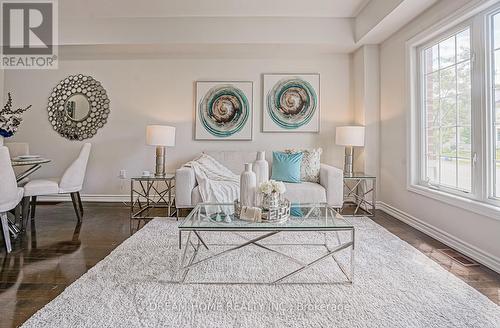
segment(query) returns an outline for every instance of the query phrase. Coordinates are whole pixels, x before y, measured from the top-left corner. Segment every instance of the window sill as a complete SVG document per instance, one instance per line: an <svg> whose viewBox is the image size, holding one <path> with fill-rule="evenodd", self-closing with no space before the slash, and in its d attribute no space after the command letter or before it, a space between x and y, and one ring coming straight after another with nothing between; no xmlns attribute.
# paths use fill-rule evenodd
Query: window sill
<svg viewBox="0 0 500 328"><path fill-rule="evenodd" d="M418 185L411 185L406 188L410 191L435 200L460 208L474 213L492 218L500 221L500 207L468 198L455 195L438 190L432 189L424 186Z"/></svg>

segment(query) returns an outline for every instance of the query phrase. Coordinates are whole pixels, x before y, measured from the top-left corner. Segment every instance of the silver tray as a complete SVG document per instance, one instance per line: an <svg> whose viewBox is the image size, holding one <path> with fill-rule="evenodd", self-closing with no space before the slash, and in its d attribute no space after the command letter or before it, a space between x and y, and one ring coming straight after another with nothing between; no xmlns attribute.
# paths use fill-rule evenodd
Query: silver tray
<svg viewBox="0 0 500 328"><path fill-rule="evenodd" d="M289 200L283 199L277 207L272 207L268 209L262 209L262 216L261 218L263 223L268 222L279 223L286 222L290 217L290 212L291 204ZM234 202L235 210L234 214L238 219L241 212L241 205L238 200Z"/></svg>

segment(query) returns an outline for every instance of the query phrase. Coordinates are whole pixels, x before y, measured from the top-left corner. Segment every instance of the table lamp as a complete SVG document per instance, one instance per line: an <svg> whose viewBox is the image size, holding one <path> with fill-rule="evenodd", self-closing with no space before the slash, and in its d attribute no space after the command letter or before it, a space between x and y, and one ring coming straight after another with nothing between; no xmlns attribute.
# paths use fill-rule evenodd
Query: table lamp
<svg viewBox="0 0 500 328"><path fill-rule="evenodd" d="M170 147L175 146L175 127L159 125L148 125L146 131L146 143L152 146L156 146L156 158L155 177L165 177L165 161L166 147Z"/></svg>
<svg viewBox="0 0 500 328"><path fill-rule="evenodd" d="M357 146L360 147L364 146L365 132L365 126L343 126L336 128L336 144L341 146L345 146L345 155L344 174L352 176L353 174L353 147Z"/></svg>

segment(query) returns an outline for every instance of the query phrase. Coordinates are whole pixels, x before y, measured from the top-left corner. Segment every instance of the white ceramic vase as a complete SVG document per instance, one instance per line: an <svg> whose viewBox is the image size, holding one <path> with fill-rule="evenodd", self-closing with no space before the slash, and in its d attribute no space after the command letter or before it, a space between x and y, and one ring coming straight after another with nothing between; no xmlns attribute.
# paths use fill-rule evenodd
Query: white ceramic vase
<svg viewBox="0 0 500 328"><path fill-rule="evenodd" d="M269 180L269 167L268 163L265 159L265 151L258 151L256 160L253 164L253 171L255 172L256 178L256 186L259 187L261 183L265 182Z"/></svg>
<svg viewBox="0 0 500 328"><path fill-rule="evenodd" d="M256 184L256 174L252 170L252 163L246 163L244 172L240 175L240 202L242 206L255 206Z"/></svg>

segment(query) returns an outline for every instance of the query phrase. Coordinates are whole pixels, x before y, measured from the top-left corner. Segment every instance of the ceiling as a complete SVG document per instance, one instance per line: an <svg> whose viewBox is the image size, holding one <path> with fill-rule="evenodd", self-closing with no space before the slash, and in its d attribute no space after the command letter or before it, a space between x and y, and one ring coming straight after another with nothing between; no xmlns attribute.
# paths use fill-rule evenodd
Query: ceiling
<svg viewBox="0 0 500 328"><path fill-rule="evenodd" d="M70 1L59 1L59 15L64 18L75 17L196 17L313 17L346 18L356 17L359 12L370 0L241 0L112 0L72 0Z"/></svg>
<svg viewBox="0 0 500 328"><path fill-rule="evenodd" d="M59 45L64 46L70 58L84 53L108 56L129 53L135 55L156 56L160 54L179 56L213 54L218 57L227 54L259 56L265 55L300 56L320 55L338 53L350 53L363 45L380 43L439 0L209 0L59 0Z"/></svg>

